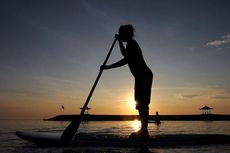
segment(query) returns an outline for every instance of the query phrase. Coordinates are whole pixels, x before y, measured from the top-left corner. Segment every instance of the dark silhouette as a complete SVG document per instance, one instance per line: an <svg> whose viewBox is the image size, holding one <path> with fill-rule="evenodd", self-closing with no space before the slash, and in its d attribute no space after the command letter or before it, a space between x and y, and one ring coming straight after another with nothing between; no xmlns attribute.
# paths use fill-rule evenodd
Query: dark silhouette
<svg viewBox="0 0 230 153"><path fill-rule="evenodd" d="M149 151L149 147L147 145L145 146L140 147L140 151L139 149L138 153L154 153Z"/></svg>
<svg viewBox="0 0 230 153"><path fill-rule="evenodd" d="M158 126L161 122L160 116L158 112L156 112L155 121L155 122Z"/></svg>
<svg viewBox="0 0 230 153"><path fill-rule="evenodd" d="M135 79L135 94L136 108L139 112L141 123L141 129L137 132L132 133L130 136L131 138L144 139L148 139L149 135L148 130L149 106L151 96L151 92L152 80L153 76L152 72L146 64L143 57L141 49L136 41L133 37L134 37L134 29L132 25L122 25L119 29L119 34L115 35L116 40L118 40L120 48L121 53L124 57L124 58L117 62L113 64L109 65L103 65L102 64L101 69L108 69L115 68L128 64L129 68ZM127 44L125 48L123 42L124 42L128 43Z"/></svg>

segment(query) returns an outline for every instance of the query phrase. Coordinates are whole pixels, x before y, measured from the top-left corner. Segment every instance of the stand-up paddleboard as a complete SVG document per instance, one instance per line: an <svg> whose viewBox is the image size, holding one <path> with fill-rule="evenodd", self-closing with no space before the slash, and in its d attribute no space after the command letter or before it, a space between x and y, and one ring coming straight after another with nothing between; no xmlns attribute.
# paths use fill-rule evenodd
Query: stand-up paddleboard
<svg viewBox="0 0 230 153"><path fill-rule="evenodd" d="M32 142L39 145L58 145L60 144L61 134L52 133L44 132L36 132L20 131L16 131L16 135L21 138L21 139L26 140L30 142Z"/></svg>
<svg viewBox="0 0 230 153"><path fill-rule="evenodd" d="M221 144L230 144L230 135L214 134L172 134L159 135L151 136L148 141L144 141L129 139L128 136L120 136L113 134L114 135L108 134L96 134L78 133L75 137L71 142L70 145L75 146L104 146L131 147L146 146L150 147L157 146L163 146L165 147L170 146L193 145L200 145ZM29 132L17 131L16 134L19 137L23 139L41 146L56 146L60 145L61 134L50 133L38 132Z"/></svg>

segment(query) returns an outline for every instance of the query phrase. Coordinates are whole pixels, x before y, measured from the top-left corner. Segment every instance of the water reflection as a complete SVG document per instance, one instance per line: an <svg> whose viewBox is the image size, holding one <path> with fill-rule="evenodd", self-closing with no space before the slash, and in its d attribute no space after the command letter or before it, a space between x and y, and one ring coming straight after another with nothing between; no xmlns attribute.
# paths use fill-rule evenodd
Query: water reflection
<svg viewBox="0 0 230 153"><path fill-rule="evenodd" d="M139 120L135 120L132 122L132 126L135 132L136 132L140 129L141 125L141 124Z"/></svg>

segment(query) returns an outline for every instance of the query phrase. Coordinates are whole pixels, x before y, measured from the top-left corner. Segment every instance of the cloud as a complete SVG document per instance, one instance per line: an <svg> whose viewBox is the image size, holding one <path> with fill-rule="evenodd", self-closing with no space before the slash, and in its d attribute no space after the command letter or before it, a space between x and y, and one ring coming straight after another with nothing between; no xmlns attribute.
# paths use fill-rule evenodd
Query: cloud
<svg viewBox="0 0 230 153"><path fill-rule="evenodd" d="M226 44L230 44L230 34L223 36L222 39L210 41L206 43L206 46L211 46L218 47Z"/></svg>
<svg viewBox="0 0 230 153"><path fill-rule="evenodd" d="M192 98L190 99L195 98L201 96L198 94L188 94L186 95L182 95L182 97L187 98Z"/></svg>
<svg viewBox="0 0 230 153"><path fill-rule="evenodd" d="M225 100L230 99L230 97L228 96L216 96L212 97L212 99L223 100Z"/></svg>

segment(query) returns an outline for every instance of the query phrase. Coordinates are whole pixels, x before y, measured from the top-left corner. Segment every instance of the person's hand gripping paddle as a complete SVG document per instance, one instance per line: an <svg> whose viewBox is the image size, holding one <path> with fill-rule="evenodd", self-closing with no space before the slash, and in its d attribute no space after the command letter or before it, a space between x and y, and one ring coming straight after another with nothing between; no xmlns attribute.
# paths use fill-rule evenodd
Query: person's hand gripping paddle
<svg viewBox="0 0 230 153"><path fill-rule="evenodd" d="M85 111L87 107L93 93L100 78L102 74L103 70L104 69L100 69L99 73L95 81L87 98L83 107L82 108L81 112L79 117L74 118L64 131L61 137L61 139L60 141L61 145L68 145L71 141L73 138L73 137L77 131L84 116ZM112 51L117 39L114 39L114 40L110 49L103 64L103 66L105 66L107 62Z"/></svg>

